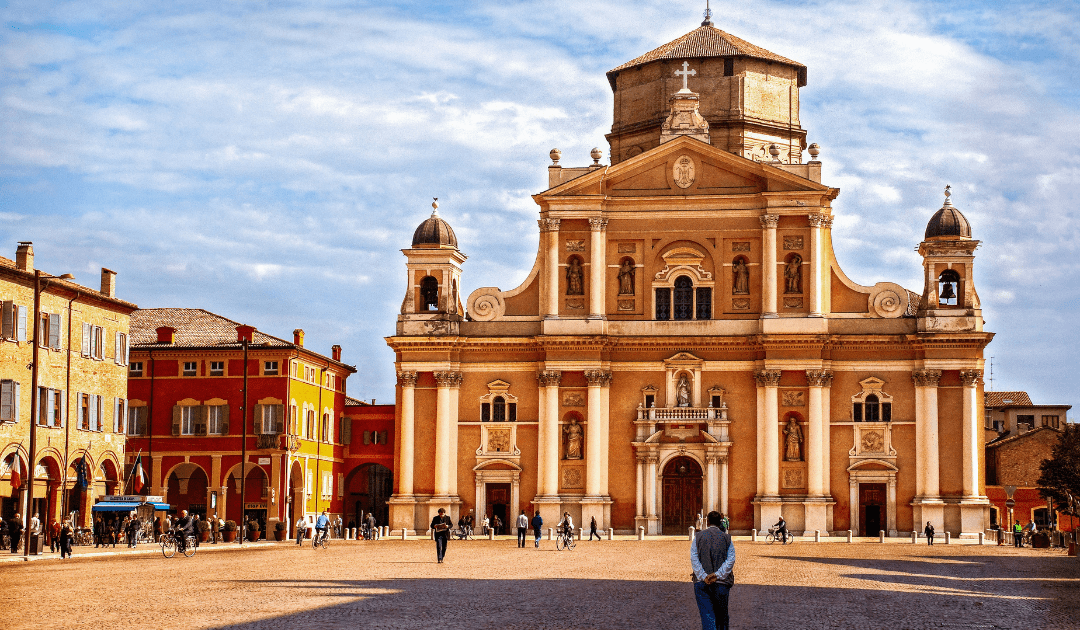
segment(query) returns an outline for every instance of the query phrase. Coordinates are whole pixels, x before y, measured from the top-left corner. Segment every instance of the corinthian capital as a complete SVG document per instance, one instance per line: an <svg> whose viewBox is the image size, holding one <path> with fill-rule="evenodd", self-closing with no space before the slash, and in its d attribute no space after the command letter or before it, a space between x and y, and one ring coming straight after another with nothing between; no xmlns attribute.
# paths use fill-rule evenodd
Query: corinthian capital
<svg viewBox="0 0 1080 630"><path fill-rule="evenodd" d="M962 384L966 387L976 387L978 384L982 376L982 370L966 370L960 371L960 377Z"/></svg>
<svg viewBox="0 0 1080 630"><path fill-rule="evenodd" d="M434 377L437 383L438 387L442 388L453 387L459 387L463 378L462 373L451 371L443 371L441 372L435 372Z"/></svg>
<svg viewBox="0 0 1080 630"><path fill-rule="evenodd" d="M539 227L541 232L555 232L559 231L560 223L560 219L554 218L544 218L538 220Z"/></svg>
<svg viewBox="0 0 1080 630"><path fill-rule="evenodd" d="M609 219L603 218L590 218L589 221L591 231L601 231L605 229Z"/></svg>
<svg viewBox="0 0 1080 630"><path fill-rule="evenodd" d="M539 371L537 375L538 380L541 387L556 387L560 385L562 373L560 371L550 370Z"/></svg>
<svg viewBox="0 0 1080 630"><path fill-rule="evenodd" d="M777 387L779 384L781 376L781 370L761 370L754 373L758 386L763 387Z"/></svg>
<svg viewBox="0 0 1080 630"><path fill-rule="evenodd" d="M779 215L771 214L765 214L758 217L763 228L769 229L773 229L777 227L779 218Z"/></svg>
<svg viewBox="0 0 1080 630"><path fill-rule="evenodd" d="M940 380L941 374L941 370L934 370L925 369L921 370L916 370L912 372L912 377L916 387L937 387Z"/></svg>
<svg viewBox="0 0 1080 630"><path fill-rule="evenodd" d="M815 213L808 216L810 227L821 228L825 228L831 226L831 217L820 213Z"/></svg>
<svg viewBox="0 0 1080 630"><path fill-rule="evenodd" d="M586 370L584 374L587 380L589 386L597 386L604 387L609 386L612 378L612 373L608 371L596 370Z"/></svg>
<svg viewBox="0 0 1080 630"><path fill-rule="evenodd" d="M403 387L415 387L418 375L418 373L414 371L403 371L398 373L398 382Z"/></svg>
<svg viewBox="0 0 1080 630"><path fill-rule="evenodd" d="M807 370L806 372L808 383L810 387L830 387L833 376L833 372L826 370Z"/></svg>

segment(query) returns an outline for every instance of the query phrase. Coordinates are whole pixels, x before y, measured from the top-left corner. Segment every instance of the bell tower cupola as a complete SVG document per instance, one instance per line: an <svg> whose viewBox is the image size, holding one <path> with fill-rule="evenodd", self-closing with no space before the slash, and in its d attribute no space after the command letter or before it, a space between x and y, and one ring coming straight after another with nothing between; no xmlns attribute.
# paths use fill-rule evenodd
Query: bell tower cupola
<svg viewBox="0 0 1080 630"><path fill-rule="evenodd" d="M983 322L980 303L973 281L973 269L974 253L981 241L972 240L970 224L966 218L951 202L951 186L946 186L943 206L933 215L927 225L923 241L917 249L923 258L924 276L924 289L920 308L918 312L918 331L923 332L982 332Z"/></svg>
<svg viewBox="0 0 1080 630"><path fill-rule="evenodd" d="M420 335L429 336L458 334L458 326L464 315L464 310L459 297L461 266L467 257L459 250L456 236L452 228L438 213L438 201L436 197L432 204L432 214L416 228L413 235L411 247L402 251L407 259L407 286L398 321L397 335Z"/></svg>

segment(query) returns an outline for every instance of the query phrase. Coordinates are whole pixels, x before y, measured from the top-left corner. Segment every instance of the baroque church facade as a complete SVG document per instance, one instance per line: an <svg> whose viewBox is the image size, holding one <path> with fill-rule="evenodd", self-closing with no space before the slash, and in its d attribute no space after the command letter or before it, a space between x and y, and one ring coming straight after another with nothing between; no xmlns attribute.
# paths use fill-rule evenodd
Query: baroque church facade
<svg viewBox="0 0 1080 630"><path fill-rule="evenodd" d="M416 229L407 257L408 286L390 347L396 352L398 449L389 525L422 533L439 507L456 518L471 511L510 523L520 511L539 511L548 525L568 511L579 524L647 534L684 534L703 510L729 514L733 531L763 530L784 516L793 532L854 531L856 536L919 531L927 521L955 535L974 536L987 526L989 509L982 477L983 350L994 335L985 331L972 275L975 247L969 223L949 200L932 216L918 250L924 261L924 286L916 293L889 281L863 287L844 275L832 251L832 203L840 191L820 182L821 164L799 121L799 89L806 84L806 67L718 30L707 20L701 27L607 73L614 97L610 166L595 149L591 166L569 169L552 150L548 190L538 193L540 244L534 266L520 287L475 289L463 305L459 293L465 259L450 225L435 212Z"/></svg>

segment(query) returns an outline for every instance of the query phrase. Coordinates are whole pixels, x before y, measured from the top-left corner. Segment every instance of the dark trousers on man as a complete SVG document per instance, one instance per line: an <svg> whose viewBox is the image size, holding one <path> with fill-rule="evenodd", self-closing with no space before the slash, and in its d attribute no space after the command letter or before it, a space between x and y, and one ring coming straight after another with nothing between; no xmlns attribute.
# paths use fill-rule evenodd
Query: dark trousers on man
<svg viewBox="0 0 1080 630"><path fill-rule="evenodd" d="M707 585L700 581L694 583L695 596L701 619L703 630L729 630L728 603L730 587L718 584Z"/></svg>
<svg viewBox="0 0 1080 630"><path fill-rule="evenodd" d="M519 527L517 529L517 542L519 548L523 548L526 546L527 528Z"/></svg>
<svg viewBox="0 0 1080 630"><path fill-rule="evenodd" d="M434 534L436 547L438 562L442 563L446 552L448 540L448 532L443 532Z"/></svg>
<svg viewBox="0 0 1080 630"><path fill-rule="evenodd" d="M598 533L596 528L591 528L590 531L590 536L589 541L593 541L593 536L595 535L597 540L600 541L602 540L601 536Z"/></svg>

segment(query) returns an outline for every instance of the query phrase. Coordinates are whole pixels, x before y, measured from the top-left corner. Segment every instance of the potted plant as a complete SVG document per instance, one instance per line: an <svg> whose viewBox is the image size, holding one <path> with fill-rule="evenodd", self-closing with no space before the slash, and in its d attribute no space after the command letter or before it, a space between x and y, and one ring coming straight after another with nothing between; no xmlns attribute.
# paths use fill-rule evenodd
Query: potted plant
<svg viewBox="0 0 1080 630"><path fill-rule="evenodd" d="M223 538L224 542L231 542L235 541L237 534L237 524L231 520L226 520L222 529Z"/></svg>
<svg viewBox="0 0 1080 630"><path fill-rule="evenodd" d="M286 522L279 521L275 524L274 535L276 541L285 541L287 533L286 527L287 529Z"/></svg>
<svg viewBox="0 0 1080 630"><path fill-rule="evenodd" d="M208 542L210 534L210 525L208 521L201 519L196 524L199 540L202 543Z"/></svg>
<svg viewBox="0 0 1080 630"><path fill-rule="evenodd" d="M250 542L254 542L259 540L260 534L260 530L259 523L254 520L250 520L247 524L247 538Z"/></svg>

